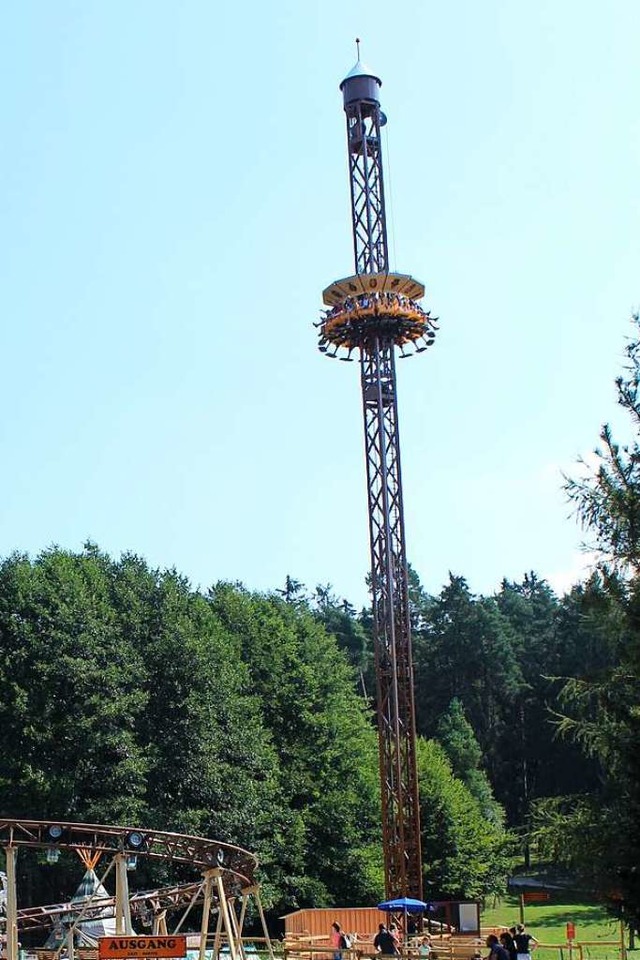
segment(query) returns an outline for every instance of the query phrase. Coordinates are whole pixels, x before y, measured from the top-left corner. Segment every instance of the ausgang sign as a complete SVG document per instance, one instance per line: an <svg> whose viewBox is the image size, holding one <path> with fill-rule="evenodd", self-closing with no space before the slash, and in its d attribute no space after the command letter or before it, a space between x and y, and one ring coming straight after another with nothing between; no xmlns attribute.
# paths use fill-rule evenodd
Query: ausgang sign
<svg viewBox="0 0 640 960"><path fill-rule="evenodd" d="M186 935L168 936L128 936L102 937L98 939L99 948L98 952L99 960L126 960L126 958L186 958L187 950Z"/></svg>

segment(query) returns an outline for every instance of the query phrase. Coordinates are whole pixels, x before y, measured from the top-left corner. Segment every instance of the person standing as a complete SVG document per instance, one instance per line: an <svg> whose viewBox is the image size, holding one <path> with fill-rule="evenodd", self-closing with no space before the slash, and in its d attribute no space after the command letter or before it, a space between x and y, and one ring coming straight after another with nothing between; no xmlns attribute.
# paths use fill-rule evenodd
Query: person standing
<svg viewBox="0 0 640 960"><path fill-rule="evenodd" d="M531 951L537 946L538 942L534 937L526 932L524 924L517 924L516 933L514 939L517 952L517 960L531 960Z"/></svg>
<svg viewBox="0 0 640 960"><path fill-rule="evenodd" d="M334 951L333 956L333 960L342 960L342 932L340 924L335 920L332 924L330 938L332 947Z"/></svg>
<svg viewBox="0 0 640 960"><path fill-rule="evenodd" d="M510 931L505 931L499 935L499 940L501 944L508 952L510 960L517 960L517 950L514 938Z"/></svg>
<svg viewBox="0 0 640 960"><path fill-rule="evenodd" d="M509 960L509 955L507 950L500 944L498 937L491 933L486 940L486 946L489 948L490 952L486 960Z"/></svg>
<svg viewBox="0 0 640 960"><path fill-rule="evenodd" d="M381 954L387 956L398 956L399 954L397 938L386 928L385 924L380 923L378 933L374 939L374 948Z"/></svg>

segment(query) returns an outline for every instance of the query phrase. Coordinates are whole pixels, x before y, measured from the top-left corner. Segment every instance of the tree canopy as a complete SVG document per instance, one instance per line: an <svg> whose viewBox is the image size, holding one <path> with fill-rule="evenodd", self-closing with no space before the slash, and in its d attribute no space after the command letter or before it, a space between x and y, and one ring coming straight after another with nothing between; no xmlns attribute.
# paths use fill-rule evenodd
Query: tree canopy
<svg viewBox="0 0 640 960"><path fill-rule="evenodd" d="M7 816L129 823L210 835L249 847L261 858L266 905L276 914L291 907L376 902L384 893L371 610L357 611L327 583L312 590L288 574L283 588L264 595L224 581L200 592L175 570L154 570L134 554L114 559L90 543L79 553L53 548L33 558L18 553L0 562L0 808ZM430 897L479 897L502 891L516 854L527 860L532 839L540 855L572 871L589 888L606 896L631 925L640 925L640 445L640 325L636 317L636 338L628 344L626 369L617 382L618 401L631 420L630 440L622 445L605 424L594 470L567 482L567 491L601 559L592 577L559 598L535 570L516 581L504 580L493 596L475 596L463 576L455 573L435 596L425 590L415 570L409 569L425 890ZM34 902L61 897L24 857Z"/></svg>
<svg viewBox="0 0 640 960"><path fill-rule="evenodd" d="M540 802L535 810L538 836L548 849L609 896L630 925L640 930L640 675L640 347L640 319L636 315L634 337L626 346L626 367L616 382L618 403L630 420L630 440L624 446L614 439L611 427L605 423L600 434L602 446L595 450L596 466L580 478L567 480L567 490L600 558L597 572L578 594L589 616L580 628L601 648L596 667L589 676L565 676L560 696L563 708L558 717L558 729L600 765L600 783L596 791L552 803ZM601 639L606 635L604 658Z"/></svg>
<svg viewBox="0 0 640 960"><path fill-rule="evenodd" d="M90 544L80 555L53 548L34 560L16 554L0 564L0 743L4 760L0 772L0 808L9 816L149 824L153 827L200 833L239 843L256 851L263 863L268 903L279 909L303 903L363 902L382 893L376 743L367 708L357 693L355 673L333 639L306 608L223 584L204 597L174 571L153 571L139 558L128 555L115 562Z"/></svg>

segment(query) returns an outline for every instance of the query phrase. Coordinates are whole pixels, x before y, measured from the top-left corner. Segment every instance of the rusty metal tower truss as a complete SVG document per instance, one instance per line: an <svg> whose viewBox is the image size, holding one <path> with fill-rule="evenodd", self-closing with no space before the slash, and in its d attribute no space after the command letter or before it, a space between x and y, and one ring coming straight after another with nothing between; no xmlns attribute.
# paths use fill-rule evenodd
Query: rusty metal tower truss
<svg viewBox="0 0 640 960"><path fill-rule="evenodd" d="M397 348L402 358L429 348L435 339L436 323L418 302L424 295L424 286L410 276L389 271L381 134L386 118L380 108L379 94L381 81L359 61L341 84L347 128L355 275L332 283L322 294L326 309L319 325L319 349L327 355L348 361L359 356L363 406L370 536L373 612L386 897L410 896L422 899L422 875L411 634L401 472L395 358Z"/></svg>

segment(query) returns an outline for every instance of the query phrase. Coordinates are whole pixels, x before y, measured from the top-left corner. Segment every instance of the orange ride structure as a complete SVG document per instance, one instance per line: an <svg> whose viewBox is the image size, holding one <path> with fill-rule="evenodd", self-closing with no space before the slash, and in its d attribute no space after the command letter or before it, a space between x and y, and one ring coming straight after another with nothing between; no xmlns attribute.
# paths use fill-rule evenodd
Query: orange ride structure
<svg viewBox="0 0 640 960"><path fill-rule="evenodd" d="M77 934L91 918L112 918L115 935L134 934L134 921L158 935L184 932L187 919L195 906L201 911L199 960L206 960L207 938L212 939L215 957L224 943L231 960L246 960L243 932L248 904L252 902L261 922L265 946L271 960L274 956L260 897L260 884L256 881L257 857L241 847L205 838L136 827L108 826L66 822L1 819L0 824L0 846L5 854L6 874L3 878L7 960L19 960L19 932L23 930L52 927L63 917L67 917L66 937L52 955L75 959ZM43 851L47 861L53 864L62 851L75 851L83 862L93 868L100 862L102 873L96 885L96 896L90 896L82 902L20 908L17 893L16 871L18 852L25 848ZM193 880L141 892L130 891L129 877L139 857L180 866L181 874L188 868L195 874ZM111 875L115 894L105 897L104 883Z"/></svg>
<svg viewBox="0 0 640 960"><path fill-rule="evenodd" d="M326 356L359 361L363 409L368 504L379 755L386 900L407 896L421 900L423 887L417 771L413 665L401 469L395 356L397 350L401 359L426 350L433 344L437 328L434 318L419 303L425 292L423 284L408 275L390 271L389 260L381 131L387 121L380 104L381 80L360 61L358 40L358 62L341 83L346 124L355 274L333 282L322 293L327 309L318 325L319 348Z"/></svg>

